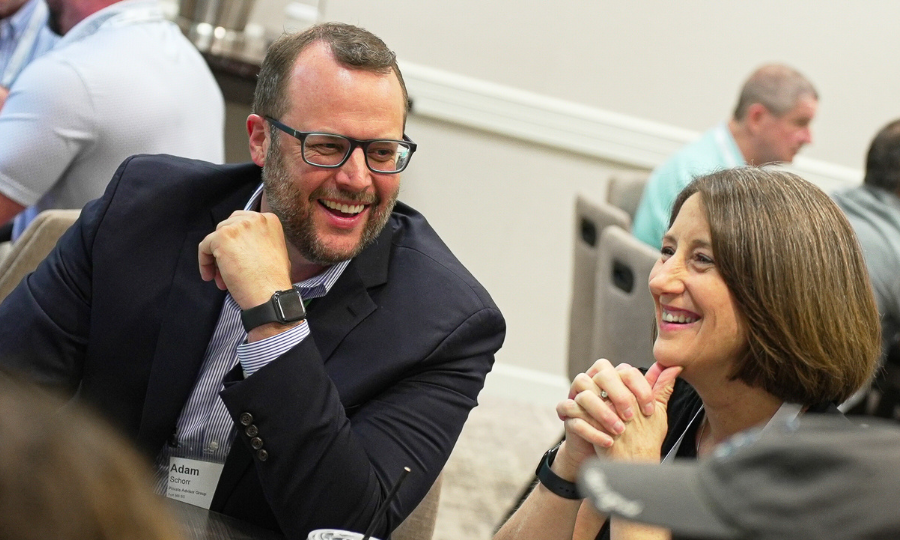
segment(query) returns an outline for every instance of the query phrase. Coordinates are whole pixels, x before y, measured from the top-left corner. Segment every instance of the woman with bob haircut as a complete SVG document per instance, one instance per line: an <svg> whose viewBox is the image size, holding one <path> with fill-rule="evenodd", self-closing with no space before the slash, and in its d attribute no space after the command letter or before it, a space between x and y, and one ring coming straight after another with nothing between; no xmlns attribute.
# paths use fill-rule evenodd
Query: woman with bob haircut
<svg viewBox="0 0 900 540"><path fill-rule="evenodd" d="M601 516L573 492L577 470L584 460L596 454L606 459L664 462L677 458L695 459L710 453L716 444L741 431L808 412L839 413L836 407L870 379L880 352L880 325L869 278L856 236L840 209L816 186L791 173L744 166L696 178L676 198L659 259L650 274L649 285L655 304L656 325L653 351L656 362L645 373L624 363L617 366L602 358L572 382L569 398L559 403L556 411L565 424L566 440L546 454L537 470L540 482L493 539L642 539L670 538L669 531Z"/></svg>

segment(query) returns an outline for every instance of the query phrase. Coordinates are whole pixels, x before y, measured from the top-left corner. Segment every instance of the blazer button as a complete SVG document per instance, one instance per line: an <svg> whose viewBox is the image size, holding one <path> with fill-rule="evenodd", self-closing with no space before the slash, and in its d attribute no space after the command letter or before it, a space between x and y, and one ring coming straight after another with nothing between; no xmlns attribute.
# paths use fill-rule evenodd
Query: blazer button
<svg viewBox="0 0 900 540"><path fill-rule="evenodd" d="M261 461L266 461L268 457L268 452L264 449L260 449L257 454L258 459Z"/></svg>
<svg viewBox="0 0 900 540"><path fill-rule="evenodd" d="M254 437L258 434L258 430L257 426L253 425L251 425L246 428L245 433L247 437Z"/></svg>
<svg viewBox="0 0 900 540"><path fill-rule="evenodd" d="M256 437L252 439L251 440L251 447L255 450L260 450L263 446L263 441L260 437Z"/></svg>
<svg viewBox="0 0 900 540"><path fill-rule="evenodd" d="M249 426L253 421L253 416L249 412L245 412L240 415L240 423L245 426Z"/></svg>

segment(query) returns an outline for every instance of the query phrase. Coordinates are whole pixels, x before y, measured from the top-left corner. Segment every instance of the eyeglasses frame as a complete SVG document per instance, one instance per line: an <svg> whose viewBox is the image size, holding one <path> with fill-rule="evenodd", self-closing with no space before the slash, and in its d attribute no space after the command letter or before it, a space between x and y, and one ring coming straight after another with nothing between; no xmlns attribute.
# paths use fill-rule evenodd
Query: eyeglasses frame
<svg viewBox="0 0 900 540"><path fill-rule="evenodd" d="M413 153L417 150L417 145L404 132L403 140L389 139L377 139L361 140L343 135L324 132L303 132L292 128L273 118L268 116L264 116L265 120L281 131L299 140L304 146L306 137L313 135L323 135L339 137L350 141L350 147L343 159L338 163L334 165L324 165L310 162L307 159L304 152L301 152L301 156L306 163L312 166L324 168L339 168L347 162L354 151L358 147L363 148L364 160L368 169L375 174L397 174L405 170L411 160ZM410 149L408 158L402 168L394 171L386 171L374 169L370 164L368 156L366 153L368 145L375 142L388 142L401 143L407 145Z"/></svg>

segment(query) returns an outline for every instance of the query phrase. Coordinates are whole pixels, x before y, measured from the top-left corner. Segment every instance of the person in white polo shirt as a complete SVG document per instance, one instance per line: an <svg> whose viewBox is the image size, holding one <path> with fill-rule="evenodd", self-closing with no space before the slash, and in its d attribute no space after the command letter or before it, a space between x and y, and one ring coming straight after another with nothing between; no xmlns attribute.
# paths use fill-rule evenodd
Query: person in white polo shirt
<svg viewBox="0 0 900 540"><path fill-rule="evenodd" d="M39 211L50 208L80 208L88 201L99 197L118 165L127 157L141 153L165 153L220 163L224 160L224 100L215 79L199 52L182 34L178 26L164 18L156 0L48 0L50 29L63 36L54 49L28 65L14 82L0 115L0 224L16 217L12 233L13 241Z"/></svg>

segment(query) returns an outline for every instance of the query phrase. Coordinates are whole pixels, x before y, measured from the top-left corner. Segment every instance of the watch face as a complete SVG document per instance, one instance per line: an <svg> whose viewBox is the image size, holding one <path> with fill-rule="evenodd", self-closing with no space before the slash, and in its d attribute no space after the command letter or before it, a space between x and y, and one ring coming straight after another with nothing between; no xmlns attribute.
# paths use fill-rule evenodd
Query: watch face
<svg viewBox="0 0 900 540"><path fill-rule="evenodd" d="M277 292L277 297L275 302L276 314L279 318L281 322L292 322L305 318L305 311L302 299L299 291L293 290Z"/></svg>

